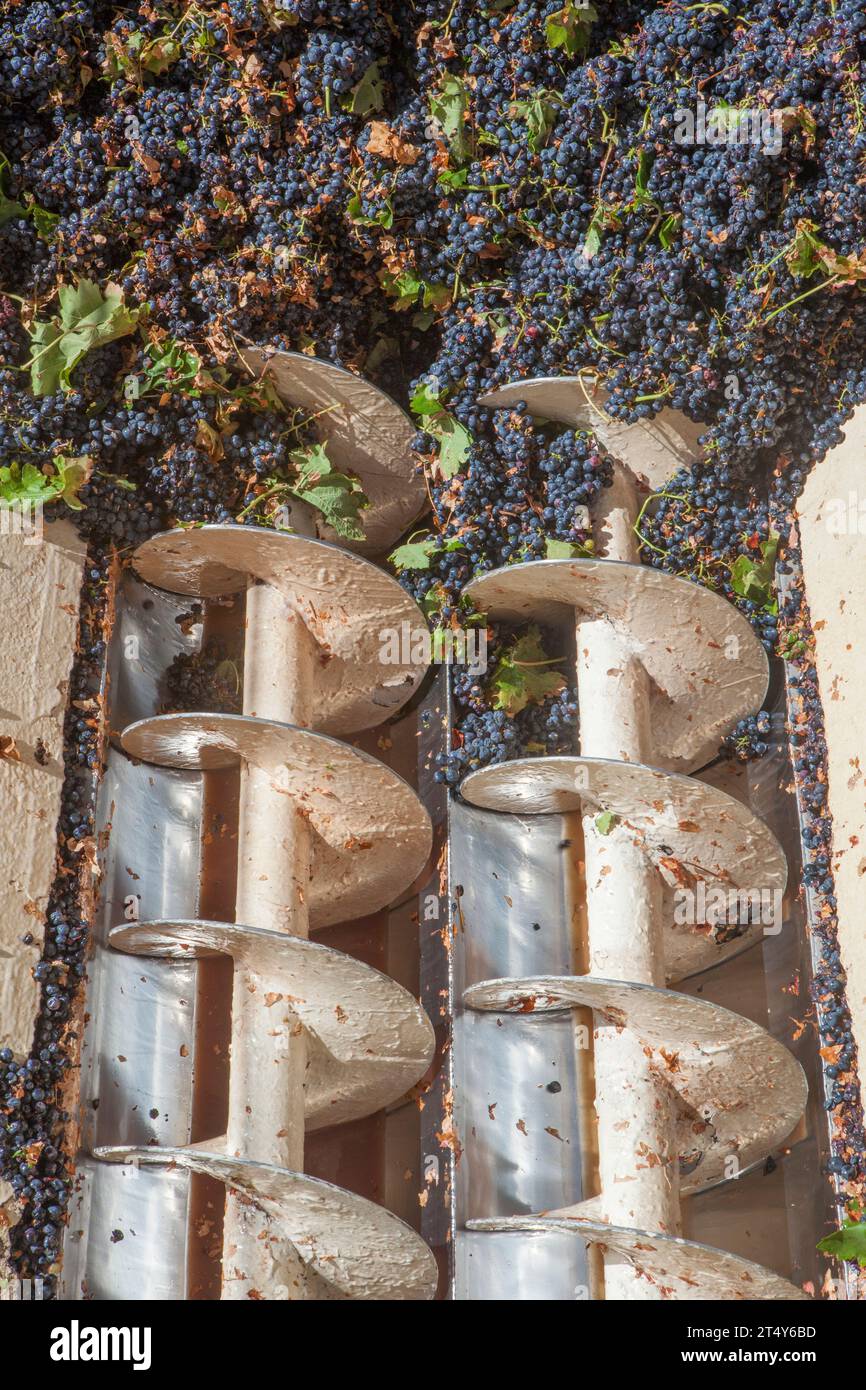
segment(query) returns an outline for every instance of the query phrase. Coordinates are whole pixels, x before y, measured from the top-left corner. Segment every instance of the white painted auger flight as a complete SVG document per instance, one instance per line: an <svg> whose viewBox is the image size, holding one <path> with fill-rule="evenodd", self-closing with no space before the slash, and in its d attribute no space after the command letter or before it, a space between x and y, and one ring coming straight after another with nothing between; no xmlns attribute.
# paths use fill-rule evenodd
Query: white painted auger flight
<svg viewBox="0 0 866 1390"><path fill-rule="evenodd" d="M608 1299L706 1298L799 1298L803 1293L781 1277L734 1255L682 1239L680 1198L725 1178L729 1159L742 1169L770 1153L794 1128L806 1103L806 1078L790 1053L759 1026L701 999L670 991L666 985L741 950L760 925L725 935L700 926L676 926L670 899L684 873L692 883L785 889L785 856L767 827L735 799L686 775L710 761L729 727L761 706L767 687L768 660L747 622L720 595L640 564L635 531L639 479L655 488L696 457L699 428L670 409L644 424L625 427L606 416L605 393L579 377L516 382L480 399L490 409L525 402L531 412L594 432L617 458L612 486L600 493L592 524L597 558L535 561L496 570L468 584L466 592L477 608L504 620L574 621L581 756L525 759L482 769L464 779L462 797L478 807L518 814L554 812L580 817L585 859L588 972L585 976L488 981L469 987L464 998L470 1008L527 1013L589 1006L594 1013L594 1070L600 1195L571 1208L530 1216L471 1221L472 1230L569 1230L604 1250L604 1296Z"/></svg>
<svg viewBox="0 0 866 1390"><path fill-rule="evenodd" d="M396 581L360 557L308 535L218 524L157 536L138 549L133 562L140 577L156 588L203 598L247 590L243 714L188 713L142 719L123 730L121 744L130 757L162 767L207 770L239 766L240 790L235 921L141 921L113 928L110 944L127 953L180 960L227 954L234 965L227 1133L202 1143L165 1149L114 1145L94 1150L105 1161L182 1169L220 1179L226 1186L222 1255L222 1299L420 1299L432 1297L438 1280L434 1258L421 1238L383 1208L303 1174L305 1130L367 1116L401 1097L426 1072L433 1054L433 1028L417 1001L398 984L358 961L309 940L310 928L363 916L387 905L416 878L429 856L432 834L429 817L414 791L393 770L329 735L371 728L409 699L425 672L418 665L384 666L378 659L377 634L384 625L424 623L420 612Z"/></svg>
<svg viewBox="0 0 866 1390"><path fill-rule="evenodd" d="M409 416L389 395L364 378L336 364L302 353L248 347L239 353L243 365L258 378L268 381L285 404L311 412L314 426L333 464L358 478L370 505L363 512L364 540L339 543L362 553L379 554L413 523L426 504L426 490L411 447L417 428ZM334 532L320 522L317 528L323 539L337 540Z"/></svg>

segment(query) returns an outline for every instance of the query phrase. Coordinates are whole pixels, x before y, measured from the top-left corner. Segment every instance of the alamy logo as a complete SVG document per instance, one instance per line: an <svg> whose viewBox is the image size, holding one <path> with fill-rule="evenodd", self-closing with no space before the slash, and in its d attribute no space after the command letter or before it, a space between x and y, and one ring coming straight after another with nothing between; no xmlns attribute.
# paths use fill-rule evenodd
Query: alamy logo
<svg viewBox="0 0 866 1390"><path fill-rule="evenodd" d="M710 108L700 99L694 109L679 107L674 112L675 127L673 134L674 143L681 145L706 145L710 146L761 145L771 153L777 154L781 151L784 132L784 121L782 113L759 108L742 108L720 105Z"/></svg>
<svg viewBox="0 0 866 1390"><path fill-rule="evenodd" d="M0 501L0 536L14 535L23 536L25 544L35 544L41 541L44 531L43 503L24 499L12 501Z"/></svg>
<svg viewBox="0 0 866 1390"><path fill-rule="evenodd" d="M827 498L823 512L825 527L830 534L855 536L866 534L866 497L851 489L848 494L847 502L844 498Z"/></svg>
<svg viewBox="0 0 866 1390"><path fill-rule="evenodd" d="M19 1301L42 1301L44 1297L44 1279L38 1275L35 1279L18 1279L0 1278L0 1300Z"/></svg>
<svg viewBox="0 0 866 1390"><path fill-rule="evenodd" d="M778 935L783 923L783 894L781 890L762 888L731 888L716 884L708 885L700 879L694 889L679 887L674 891L674 925L706 926L714 929L729 927L763 926L765 935Z"/></svg>
<svg viewBox="0 0 866 1390"><path fill-rule="evenodd" d="M383 665L440 664L466 666L471 675L483 674L487 669L487 628L439 628L432 631L426 628L413 628L408 621L403 621L399 629L389 628L380 630L378 635L380 643L379 660Z"/></svg>
<svg viewBox="0 0 866 1390"><path fill-rule="evenodd" d="M55 1327L51 1333L50 1359L60 1362L81 1361L117 1361L132 1362L134 1370L148 1370L151 1365L151 1344L152 1332L150 1327L103 1327L81 1326L78 1320L73 1320L69 1327Z"/></svg>

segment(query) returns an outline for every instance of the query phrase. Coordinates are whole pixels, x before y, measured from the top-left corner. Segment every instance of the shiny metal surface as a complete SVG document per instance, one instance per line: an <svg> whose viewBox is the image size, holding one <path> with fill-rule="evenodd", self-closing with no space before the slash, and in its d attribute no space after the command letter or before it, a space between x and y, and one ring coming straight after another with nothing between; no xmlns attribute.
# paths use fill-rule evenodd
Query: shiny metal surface
<svg viewBox="0 0 866 1390"><path fill-rule="evenodd" d="M140 579L155 587L189 597L205 598L240 593L257 580L279 590L304 622L318 648L315 670L316 729L331 733L352 733L374 726L405 703L420 685L429 664L429 641L426 654L416 657L413 638L428 631L422 612L393 576L337 545L299 535L248 526L212 524L191 530L177 529L154 536L137 549L132 560Z"/></svg>
<svg viewBox="0 0 866 1390"><path fill-rule="evenodd" d="M610 620L650 676L649 716L654 767L690 773L715 757L722 737L741 718L761 707L768 685L768 659L746 619L721 596L687 580L642 565L603 559L550 560L526 562L490 571L469 583L464 591L478 609L495 618L517 623L532 621L573 625L575 613Z"/></svg>
<svg viewBox="0 0 866 1390"><path fill-rule="evenodd" d="M421 512L427 499L411 445L416 431L413 421L389 395L363 378L331 362L299 353L260 348L243 350L239 356L250 371L271 381L281 399L289 405L302 407L314 414L313 424L333 463L341 470L358 476L371 505L360 514L366 539L362 542L339 542L348 548L379 553L397 540ZM334 540L334 533L320 520L320 534Z"/></svg>
<svg viewBox="0 0 866 1390"><path fill-rule="evenodd" d="M577 1203L586 1194L581 1144L587 1139L576 1101L579 1089L573 1015L501 1019L463 1008L464 987L497 973L520 974L540 967L551 973L572 973L575 967L570 909L566 904L562 820L556 816L528 817L496 815L453 800L450 810L450 884L456 911L452 957L455 994L454 1043L454 1121L461 1149L455 1175L456 1298L473 1300L514 1299L562 1300L589 1296L590 1277L584 1244L567 1238L473 1234L465 1229L469 1218L530 1212Z"/></svg>
<svg viewBox="0 0 866 1390"><path fill-rule="evenodd" d="M454 1101L453 996L452 969L455 932L447 869L449 855L448 820L450 798L446 787L436 780L436 768L449 740L450 672L440 665L410 719L403 724L417 771L417 787L434 825L434 844L425 874L417 882L403 909L417 928L417 955L412 967L421 1003L434 1027L437 1053L423 1084L423 1103L413 1108L418 1124L420 1164L420 1231L437 1258L440 1269L440 1297L453 1297L455 1248L454 1194L456 1173L461 1159L459 1134L455 1122ZM394 1171L393 1189L406 1189L405 1168ZM412 1124L405 1106L394 1120Z"/></svg>
<svg viewBox="0 0 866 1390"><path fill-rule="evenodd" d="M458 999L455 1043L441 1074L455 1076L453 1150L447 1129L442 1153L454 1152L456 1293L459 1298L571 1300L590 1296L585 1241L559 1229L490 1234L465 1229L466 1218L544 1211L580 1202L587 1188L579 1151L592 1141L573 1103L576 1091L574 1031L571 1016L498 1018L464 1013ZM767 1025L805 1063L813 1085L810 1106L799 1132L767 1163L688 1198L686 1235L699 1243L729 1247L744 1258L776 1268L817 1293L827 1263L814 1252L815 1239L829 1228L828 1185L815 1179L827 1155L828 1120L821 1108L821 1070L808 1022L809 948L798 901L788 899L784 928L742 955L689 980L682 988ZM422 927L422 936L450 955L457 988L495 975L568 974L580 968L571 949L570 890L564 891L565 833L560 816L510 817L455 803L451 813L451 873L448 884L456 909L452 923ZM85 1161L67 1241L63 1279L71 1297L182 1297L188 1175L180 1169L117 1167ZM728 765L705 774L767 819L793 859L798 851L787 772L778 751L749 769ZM125 1008L135 986L154 990L157 969L170 981L189 966L130 961L129 994L118 994L114 1011L118 1029L107 1036L109 1061L123 1054L135 1032ZM162 790L156 798L160 821L121 816L108 804L105 813L144 855L165 815ZM201 789L198 775L138 767L142 777ZM430 991L430 973L424 977L432 1016L442 1022L448 995ZM158 1013L161 1031L170 1023L171 989L160 987ZM443 1163L424 1212L426 1220L449 1180ZM146 1112L129 1117L163 1144L167 1138ZM130 1073L127 1064L118 1062L111 1071L113 1092ZM427 1096L431 1133L445 1127ZM169 904L166 915L195 912L195 904ZM85 1123L99 1119L100 1109L84 1108ZM108 858L125 842L112 836ZM136 857L128 868L142 870Z"/></svg>
<svg viewBox="0 0 866 1390"><path fill-rule="evenodd" d="M489 1011L539 1015L581 1005L592 1009L598 1020L632 1031L650 1052L654 1071L676 1097L674 1116L684 1195L727 1176L732 1158L741 1168L766 1157L793 1131L806 1105L807 1083L801 1067L785 1046L746 1018L699 998L631 982L605 980L598 977L544 976L483 982L469 987L463 998L468 1007Z"/></svg>
<svg viewBox="0 0 866 1390"><path fill-rule="evenodd" d="M425 1300L432 1297L438 1276L433 1256L418 1235L387 1210L350 1192L307 1175L219 1152L209 1147L159 1149L121 1145L98 1148L95 1158L109 1164L131 1164L138 1168L178 1169L208 1176L249 1197L280 1230L319 1277L345 1297L361 1301L384 1300Z"/></svg>
<svg viewBox="0 0 866 1390"><path fill-rule="evenodd" d="M460 1231L456 1253L456 1297L462 1300L501 1302L551 1301L589 1301L591 1297L586 1243L553 1228L536 1231L475 1231L470 1228Z"/></svg>
<svg viewBox="0 0 866 1390"><path fill-rule="evenodd" d="M180 915L196 911L200 862L201 774L136 765L115 749L110 749L100 795L99 822L112 825L93 953L88 969L87 1015L80 1080L80 1148L83 1155L103 1143L186 1144L190 1138L196 1010L195 964L179 962L142 963L108 948L108 928L131 914ZM173 1173L163 1187L161 1178L143 1172L130 1176L83 1157L79 1160L62 1265L62 1297L107 1299L185 1298L187 1174Z"/></svg>
<svg viewBox="0 0 866 1390"><path fill-rule="evenodd" d="M194 713L161 716L141 721L122 732L122 747L131 756L161 767L220 769L247 762L272 772L276 790L291 798L311 824L314 834L309 906L312 925L317 928L373 912L390 903L421 870L431 849L432 833L430 818L415 792L402 777L371 756L328 736L274 721L239 715Z"/></svg>
<svg viewBox="0 0 866 1390"><path fill-rule="evenodd" d="M747 1300L807 1300L803 1291L768 1269L718 1248L659 1233L611 1226L599 1222L571 1220L565 1216L544 1215L539 1217L514 1218L510 1221L474 1221L471 1228L477 1231L501 1231L504 1227L511 1231L574 1233L576 1237L623 1256L646 1279L648 1290L657 1290L662 1298L680 1301Z"/></svg>
<svg viewBox="0 0 866 1390"><path fill-rule="evenodd" d="M522 400L532 414L593 432L602 444L636 475L643 475L653 487L661 487L678 469L690 467L701 455L700 438L707 426L694 423L680 411L665 407L653 416L628 426L607 414L608 393L593 376L588 375L530 378L511 382L478 398L478 404L491 409L511 408Z"/></svg>
<svg viewBox="0 0 866 1390"><path fill-rule="evenodd" d="M222 952L234 959L226 1135L210 1142L223 1157L203 1153L200 1145L172 1149L176 1166L226 1182L220 1296L224 1299L323 1298L324 1265L341 1296L388 1297L400 1283L399 1297L422 1297L419 1264L436 1265L420 1238L357 1197L303 1175L306 1077L319 1124L365 1116L418 1080L429 1060L431 1038L416 1005L374 972L339 964L338 954L305 942L317 894L329 922L363 916L385 906L421 870L432 840L429 818L409 785L369 755L305 728L254 716L250 704L251 671L270 714L304 723L338 713L353 726L370 722L367 691L360 701L343 685L330 705L313 686L318 665L311 627L327 610L309 611L301 624L277 586L265 581L246 608L244 715L194 714L145 719L124 732L123 750L154 764L214 772L240 764L240 799L235 910L271 928L189 919L150 925L145 943L161 952L196 947L204 956ZM204 550L173 537L167 551L183 565L203 556L205 566L231 558L250 569L265 556L296 565L313 543L303 538L219 531L204 537ZM276 683L268 680L264 643L282 642ZM369 590L381 589L379 572L357 560ZM95 1156L115 1155L117 1146L97 1146ZM362 1249L368 1278L360 1280L358 1266ZM325 847L324 855L313 847L314 830ZM349 1273L336 1277L353 1250ZM288 585L293 601L304 585ZM417 1039L419 1056L405 1055ZM203 844L213 833L202 823ZM363 596L356 592L355 619Z"/></svg>
<svg viewBox="0 0 866 1390"><path fill-rule="evenodd" d="M175 657L200 651L202 644L203 627L201 623L177 621L192 611L190 598L167 593L144 583L128 569L120 579L116 624L108 652L108 665L112 737L129 723L158 711L166 697L165 674Z"/></svg>
<svg viewBox="0 0 866 1390"><path fill-rule="evenodd" d="M395 981L348 955L301 938L248 926L198 920L194 921L146 921L115 927L108 938L113 948L136 956L180 961L226 955L260 978L264 1007L269 1007L277 989L290 998L293 1012L311 1037L304 1088L304 1109L306 1129L350 1121L372 1113L403 1095L427 1069L433 1052L433 1030L426 1015L412 995Z"/></svg>
<svg viewBox="0 0 866 1390"><path fill-rule="evenodd" d="M525 815L576 811L590 807L617 817L608 833L612 847L621 836L637 843L657 870L664 884L663 927L667 979L677 980L718 963L756 941L773 920L766 920L758 910L751 925L737 902L715 927L706 912L691 923L676 920L689 915L677 907L696 906L698 885L703 885L705 903L707 891L739 889L755 896L755 902L774 909L787 883L787 864L783 850L765 823L741 802L701 780L636 764L577 757L539 757L519 759L477 770L461 782L461 797L482 808Z"/></svg>

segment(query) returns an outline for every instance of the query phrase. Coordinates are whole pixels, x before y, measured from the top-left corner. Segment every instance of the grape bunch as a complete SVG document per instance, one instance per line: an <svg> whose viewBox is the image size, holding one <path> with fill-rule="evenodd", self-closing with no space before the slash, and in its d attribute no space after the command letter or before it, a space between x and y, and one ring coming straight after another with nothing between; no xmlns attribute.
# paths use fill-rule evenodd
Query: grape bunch
<svg viewBox="0 0 866 1390"><path fill-rule="evenodd" d="M747 762L765 755L769 750L769 741L772 732L771 715L766 711L761 710L757 715L747 717L739 721L723 741L723 750L737 761Z"/></svg>
<svg viewBox="0 0 866 1390"><path fill-rule="evenodd" d="M527 756L573 755L577 753L577 702L575 689L568 684L560 668L566 665L557 632L531 627L528 641L535 645L527 651L525 631L506 623L493 623L486 628L486 670L480 673L455 665L451 671L451 686L456 712L450 749L437 757L435 780L455 788L467 774L489 764Z"/></svg>
<svg viewBox="0 0 866 1390"><path fill-rule="evenodd" d="M242 654L237 651L230 652L228 644L221 638L209 635L199 651L177 654L169 665L164 677L165 699L159 712L166 713L207 710L215 712L237 714L242 712L243 665Z"/></svg>

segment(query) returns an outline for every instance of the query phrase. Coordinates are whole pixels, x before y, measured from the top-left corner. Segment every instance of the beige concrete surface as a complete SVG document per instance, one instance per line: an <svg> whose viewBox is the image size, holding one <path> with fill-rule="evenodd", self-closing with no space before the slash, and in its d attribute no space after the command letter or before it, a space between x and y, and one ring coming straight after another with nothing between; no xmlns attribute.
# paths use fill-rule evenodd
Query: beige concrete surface
<svg viewBox="0 0 866 1390"><path fill-rule="evenodd" d="M841 954L848 977L848 996L861 1066L866 1058L866 786L866 488L866 405L857 408L846 430L844 441L813 468L799 505L805 587L815 633L816 660L828 742L829 807L833 817L833 861L836 883Z"/></svg>
<svg viewBox="0 0 866 1390"><path fill-rule="evenodd" d="M4 600L0 609L0 1046L10 1046L17 1055L25 1055L30 1047L37 1004L37 987L31 972L41 950L45 906L54 872L56 823L59 810L63 761L62 732L70 669L73 660L84 550L68 522L46 527L44 536L0 533L0 583ZM0 1183L0 1300L12 1297L12 1285L2 1279L6 1228L17 1219L7 1184ZM34 942L27 946L22 939L31 932Z"/></svg>
<svg viewBox="0 0 866 1390"><path fill-rule="evenodd" d="M30 974L41 944L44 911L54 869L56 828L62 780L62 727L75 638L84 553L70 525L47 528L43 541L32 541L21 535L0 535L0 580L4 599L0 615L0 822L0 1045L24 1053L30 1047L37 988ZM29 931L35 938L31 947L21 941Z"/></svg>

